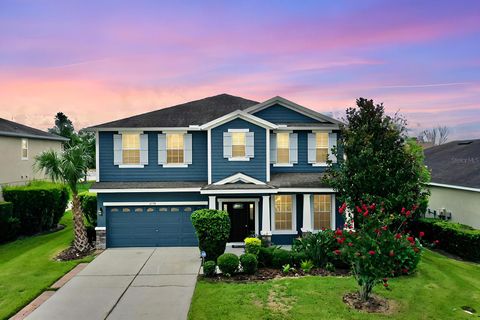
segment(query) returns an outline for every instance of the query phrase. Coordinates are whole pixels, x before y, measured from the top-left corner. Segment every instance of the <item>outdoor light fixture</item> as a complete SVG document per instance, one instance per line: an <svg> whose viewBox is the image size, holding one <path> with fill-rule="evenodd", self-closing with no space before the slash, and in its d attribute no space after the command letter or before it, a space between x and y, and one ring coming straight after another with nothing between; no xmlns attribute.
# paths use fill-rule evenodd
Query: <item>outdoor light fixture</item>
<svg viewBox="0 0 480 320"><path fill-rule="evenodd" d="M97 215L99 215L99 216L103 215L103 208L101 208L97 211Z"/></svg>

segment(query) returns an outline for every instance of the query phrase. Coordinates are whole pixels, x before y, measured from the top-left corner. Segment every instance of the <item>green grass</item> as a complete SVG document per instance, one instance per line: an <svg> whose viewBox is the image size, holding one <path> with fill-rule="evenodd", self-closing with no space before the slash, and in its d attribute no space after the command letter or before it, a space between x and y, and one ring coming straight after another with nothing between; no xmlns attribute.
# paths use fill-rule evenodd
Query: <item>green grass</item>
<svg viewBox="0 0 480 320"><path fill-rule="evenodd" d="M60 262L52 260L59 252L68 247L73 238L72 223L72 217L71 212L66 212L60 223L66 226L63 230L53 233L25 238L6 244L0 245L0 319L7 318L15 313L32 300L80 262L91 261L93 257L88 257L84 259L76 261Z"/></svg>
<svg viewBox="0 0 480 320"><path fill-rule="evenodd" d="M389 315L369 314L349 309L342 301L343 293L355 291L356 286L353 278L321 277L307 277L296 279L284 279L253 283L216 283L200 280L197 284L190 310L189 319L297 319L472 319L477 317L480 310L480 265L450 259L430 251L425 251L417 272L413 275L390 280L391 292L380 286L376 286L375 293L388 298L395 308ZM461 306L470 306L477 310L477 316L470 315L461 310Z"/></svg>

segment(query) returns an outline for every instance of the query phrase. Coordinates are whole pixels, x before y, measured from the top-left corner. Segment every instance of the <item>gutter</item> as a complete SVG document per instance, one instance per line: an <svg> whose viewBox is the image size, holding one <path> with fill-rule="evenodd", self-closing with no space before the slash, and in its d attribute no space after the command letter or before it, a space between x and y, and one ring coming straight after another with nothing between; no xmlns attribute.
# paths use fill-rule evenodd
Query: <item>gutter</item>
<svg viewBox="0 0 480 320"><path fill-rule="evenodd" d="M433 186L447 188L455 189L459 190L476 192L480 192L480 188L476 188L468 187L454 185L435 183L431 182L427 185Z"/></svg>

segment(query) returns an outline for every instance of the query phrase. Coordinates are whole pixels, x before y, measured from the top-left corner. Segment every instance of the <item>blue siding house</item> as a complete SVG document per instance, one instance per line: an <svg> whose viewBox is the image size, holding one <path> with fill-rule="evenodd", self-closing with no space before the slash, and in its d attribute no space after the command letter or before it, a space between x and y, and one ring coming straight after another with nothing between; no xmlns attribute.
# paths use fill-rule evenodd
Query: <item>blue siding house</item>
<svg viewBox="0 0 480 320"><path fill-rule="evenodd" d="M275 97L262 103L226 94L222 94L91 127L97 138L97 180L90 190L98 194L98 206L97 247L194 246L197 241L190 219L191 213L200 208L222 209L228 212L231 220L230 243L241 242L246 236L259 235L279 244L291 244L293 239L304 233L339 227L344 223L339 213L334 191L321 181L329 159L335 165L337 160L331 149L337 146L340 122L322 114L280 97Z"/></svg>

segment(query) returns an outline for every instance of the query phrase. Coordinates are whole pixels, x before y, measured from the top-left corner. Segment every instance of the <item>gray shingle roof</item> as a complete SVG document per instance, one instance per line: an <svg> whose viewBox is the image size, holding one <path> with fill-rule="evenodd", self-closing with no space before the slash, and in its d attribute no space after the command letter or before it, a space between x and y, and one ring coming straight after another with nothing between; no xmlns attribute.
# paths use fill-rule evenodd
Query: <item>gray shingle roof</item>
<svg viewBox="0 0 480 320"><path fill-rule="evenodd" d="M92 129L99 128L115 128L138 127L148 128L149 127L187 127L190 125L200 125L206 123L236 110L243 110L254 105L258 104L258 102L226 94L218 95L154 111L122 119L106 123L91 127Z"/></svg>
<svg viewBox="0 0 480 320"><path fill-rule="evenodd" d="M271 181L268 183L271 185L278 188L328 188L330 187L323 182L324 173L271 173Z"/></svg>
<svg viewBox="0 0 480 320"><path fill-rule="evenodd" d="M11 121L1 118L0 119L0 136L7 136L28 138L37 139L51 140L60 141L68 141L69 139L62 137L27 126Z"/></svg>
<svg viewBox="0 0 480 320"><path fill-rule="evenodd" d="M425 155L425 162L432 175L431 182L459 186L475 188L480 188L480 139L473 140L455 141L442 145L429 148L424 151Z"/></svg>

